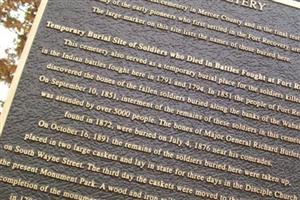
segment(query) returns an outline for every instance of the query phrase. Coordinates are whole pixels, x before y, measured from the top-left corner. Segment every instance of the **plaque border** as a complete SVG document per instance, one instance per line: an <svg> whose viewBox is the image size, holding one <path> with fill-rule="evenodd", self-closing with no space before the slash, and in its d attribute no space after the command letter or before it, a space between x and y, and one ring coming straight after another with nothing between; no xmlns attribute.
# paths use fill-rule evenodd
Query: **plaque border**
<svg viewBox="0 0 300 200"><path fill-rule="evenodd" d="M294 7L300 9L300 2L297 2L293 0L271 0L271 1L282 4L292 7Z"/></svg>
<svg viewBox="0 0 300 200"><path fill-rule="evenodd" d="M48 2L48 0L42 0L39 6L37 13L30 31L19 61L16 72L15 71L14 77L9 90L8 96L4 104L3 110L0 117L0 135L1 137L6 122L9 111L15 95L19 82L20 79L24 68L32 45L38 29L40 22L42 18Z"/></svg>
<svg viewBox="0 0 300 200"><path fill-rule="evenodd" d="M0 137L1 137L7 118L8 114L14 98L17 88L20 79L27 60L29 53L39 26L40 22L42 18L48 2L48 0L42 0L33 24L29 34L22 53L20 59L18 66L11 85L10 87L8 96L4 104L3 110L0 117ZM300 9L300 2L297 2L293 0L270 0L270 1L292 7Z"/></svg>

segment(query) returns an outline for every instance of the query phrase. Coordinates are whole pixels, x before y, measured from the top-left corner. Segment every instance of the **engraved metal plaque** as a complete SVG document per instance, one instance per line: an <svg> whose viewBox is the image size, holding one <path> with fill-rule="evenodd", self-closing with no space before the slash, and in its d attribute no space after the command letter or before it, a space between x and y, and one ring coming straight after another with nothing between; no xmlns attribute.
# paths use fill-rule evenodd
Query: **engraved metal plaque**
<svg viewBox="0 0 300 200"><path fill-rule="evenodd" d="M142 199L147 200L191 200L200 199L223 200L258 200L262 199L297 200L300 196L300 92L300 63L299 4L292 1L244 0L173 0L64 0L58 1L43 1L12 86L13 90L1 119L0 158L0 200L59 199L88 200Z"/></svg>

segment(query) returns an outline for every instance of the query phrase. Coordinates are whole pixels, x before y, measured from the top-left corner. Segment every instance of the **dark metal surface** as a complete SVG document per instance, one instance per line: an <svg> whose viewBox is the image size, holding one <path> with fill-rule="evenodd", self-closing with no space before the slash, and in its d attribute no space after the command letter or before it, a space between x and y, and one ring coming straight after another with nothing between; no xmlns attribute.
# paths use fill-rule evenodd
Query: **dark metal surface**
<svg viewBox="0 0 300 200"><path fill-rule="evenodd" d="M154 83L94 67L41 54L42 47L68 52L87 57L157 75L164 73L166 76L198 83L208 87L217 88L247 97L265 101L269 103L278 103L299 110L299 104L292 103L239 89L216 84L208 81L198 80L185 76L177 76L173 73L119 59L115 59L63 46L64 39L71 39L106 49L119 51L205 73L213 74L237 81L241 81L262 87L274 88L274 90L299 96L299 92L290 89L252 80L247 78L209 68L148 53L142 53L136 50L66 33L62 33L46 28L47 21L85 30L90 30L123 38L129 41L136 41L157 46L168 51L174 51L230 65L284 79L299 82L300 72L299 54L277 49L276 51L288 56L292 59L292 63L282 62L211 43L181 36L180 35L109 18L91 13L91 7L96 6L132 15L128 10L88 0L61 0L49 2L22 76L0 143L0 158L6 158L12 161L50 169L66 174L94 179L96 182L117 185L144 191L150 194L182 200L205 199L198 197L134 182L130 182L81 169L74 168L3 150L3 144L19 145L25 148L40 150L82 161L95 163L101 166L107 166L124 171L155 178L209 192L214 192L243 199L275 199L270 197L262 197L253 193L227 188L176 176L162 173L91 156L85 156L49 145L43 145L22 140L27 132L88 146L93 149L103 150L120 155L125 155L159 164L190 170L206 176L212 176L230 180L237 180L242 183L250 183L257 186L300 196L300 160L219 141L213 141L203 137L150 124L146 124L83 108L56 102L52 100L46 100L40 96L42 90L112 107L125 108L134 112L182 123L194 127L216 131L247 139L254 140L285 147L299 151L299 146L268 138L189 119L149 109L106 99L45 84L39 82L40 75L98 88L98 90L107 89L136 98L143 98L149 101L217 117L233 122L239 121L249 125L296 137L300 132L281 127L239 117L162 98L108 85L78 77L70 76L47 70L46 66L51 63L83 71L88 71L118 80L128 80L141 84L148 84L155 88L174 92L178 94L218 103L225 106L229 106L300 123L299 117L293 117L280 113L248 106L224 99L215 98L205 94L196 93L170 86ZM68 125L93 132L104 133L110 136L156 148L163 148L178 153L192 155L198 158L229 164L242 168L289 179L292 185L288 187L256 179L177 161L106 144L90 141L45 129L39 128L37 122L42 119ZM81 123L63 118L66 110L73 112L111 120L114 123L131 126L166 135L174 135L178 137L210 144L241 153L260 156L273 161L273 167L266 167L217 155L164 143L157 141ZM221 13L245 20L266 25L298 34L300 19L299 10L267 1L268 7L262 12L231 5L223 1L191 0L178 0L177 2ZM95 199L120 200L132 198L54 179L31 173L0 166L0 174L30 181L80 193ZM133 0L130 2L178 15L183 15L253 33L262 36L267 34L205 17L196 16L190 13L160 6L147 1ZM11 194L28 196L42 200L63 198L38 191L13 186L0 182L0 199L7 200ZM221 38L263 48L270 49L268 46L205 29L198 28L173 21L163 20L163 22ZM265 36L297 47L298 42L275 36ZM143 18L158 22L161 18L135 14Z"/></svg>

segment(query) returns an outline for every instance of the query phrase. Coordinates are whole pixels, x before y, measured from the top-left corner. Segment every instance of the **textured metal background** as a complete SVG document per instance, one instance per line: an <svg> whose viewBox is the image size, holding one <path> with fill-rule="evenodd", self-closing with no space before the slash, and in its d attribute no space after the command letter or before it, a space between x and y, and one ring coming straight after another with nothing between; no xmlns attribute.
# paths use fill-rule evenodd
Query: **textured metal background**
<svg viewBox="0 0 300 200"><path fill-rule="evenodd" d="M96 87L100 89L114 90L119 94L126 94L131 97L144 98L149 101L173 105L175 107L210 115L225 119L231 122L239 121L252 126L271 130L291 136L298 136L300 132L229 115L223 115L218 112L181 103L110 86L81 78L76 78L47 70L46 65L50 63L71 67L75 69L94 72L118 80L130 80L136 83L146 83L144 80L117 74L113 72L40 54L42 47L57 49L114 64L155 74L163 73L170 77L176 77L173 73L136 64L129 62L69 48L63 45L63 40L68 38L111 50L125 51L129 54L135 55L206 73L214 74L238 81L270 88L283 93L289 93L299 97L299 92L227 73L221 73L216 70L194 65L186 62L177 61L148 53L142 53L135 50L94 40L84 37L80 38L70 34L58 32L45 28L47 20L64 25L120 37L130 41L137 41L157 46L169 51L176 50L182 53L217 61L225 64L232 65L260 73L293 81L299 82L300 72L300 62L298 54L276 49L276 51L288 56L292 59L292 63L286 63L251 54L199 40L184 37L173 33L161 31L122 21L92 14L91 7L96 6L120 12L124 14L133 15L127 10L105 5L96 1L83 0L63 0L59 1L49 1L20 82L1 140L1 148L0 155L13 161L25 163L39 167L44 167L68 174L94 178L97 182L125 186L131 189L135 188L164 197L171 197L181 200L190 200L198 198L173 191L165 190L147 185L143 185L106 176L57 164L43 162L39 159L24 156L9 152L3 150L3 144L10 144L52 152L57 155L66 156L74 159L96 163L102 166L107 166L149 177L154 177L205 191L222 193L227 196L233 196L244 199L269 199L250 193L208 184L201 182L127 165L90 156L84 156L68 151L64 151L55 147L41 145L37 143L27 142L23 140L24 135L29 132L89 146L94 149L101 149L121 155L127 155L170 166L176 166L210 176L219 177L223 179L234 180L285 192L300 195L300 177L299 160L239 146L221 142L149 124L145 125L131 120L56 102L42 99L40 95L41 90L74 97L110 106L115 106L148 115L156 116L173 121L179 121L187 125L234 135L247 139L260 141L270 144L274 143L292 149L299 150L299 146L281 142L243 132L225 128L156 111L127 104L119 104L100 97L96 98L82 93L77 93L40 83L37 78L42 74L71 82L75 82ZM106 144L102 145L96 142L88 141L36 127L39 119L69 125L92 132L100 132L121 139L181 153L192 155L200 159L206 159L234 165L246 169L254 170L263 173L270 173L280 177L285 177L291 180L292 186L286 187L264 181L219 171L164 158L145 154ZM96 127L64 119L63 114L67 110L102 118L107 118L114 122L168 135L175 135L181 138L187 138L237 151L273 160L273 168L265 167L212 154L185 148L179 150L176 146ZM237 6L218 0L211 1L203 0L177 0L176 2L185 4L230 15L237 18L271 26L297 34L299 30L300 20L299 10L264 0L268 5L264 12L260 12ZM76 192L98 199L132 199L126 197L21 171L14 171L1 166L0 174L67 189ZM295 122L300 122L299 118L252 107L245 107L245 105L215 98L200 93L196 93L166 85L165 90L192 97L263 114L268 114L281 119L286 118ZM239 93L244 96L263 100L269 103L279 103L298 110L300 105L249 92L239 89L227 87L206 81L198 80L202 85L225 90L234 93ZM11 193L28 196L43 200L56 198L51 195L5 184L0 182L0 200L8 199ZM267 46L204 29L199 29L192 26L166 20L161 20L164 22L229 40L243 43L267 49L272 49ZM262 36L266 34L212 19L198 16L186 12L185 15L205 21L251 32ZM129 3L135 3L178 15L184 14L178 11L140 0L133 0ZM278 37L269 35L268 38L295 45L300 43ZM145 16L141 14L134 14L147 19L157 21L162 18ZM187 77L177 76L181 80L197 81ZM149 83L152 87L161 88L161 84Z"/></svg>

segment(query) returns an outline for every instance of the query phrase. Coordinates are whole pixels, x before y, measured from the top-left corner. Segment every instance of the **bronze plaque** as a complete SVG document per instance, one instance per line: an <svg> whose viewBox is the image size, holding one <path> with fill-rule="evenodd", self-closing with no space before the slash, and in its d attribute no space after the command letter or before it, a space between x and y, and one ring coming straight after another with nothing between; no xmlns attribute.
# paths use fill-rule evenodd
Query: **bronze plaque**
<svg viewBox="0 0 300 200"><path fill-rule="evenodd" d="M193 200L200 199L223 200L259 200L263 199L296 200L300 197L300 67L299 3L291 1L247 0L129 0L62 0L58 1L43 1L36 21L13 84L13 90L1 121L0 158L0 200L32 200L61 199L84 200L127 200L131 199L154 200Z"/></svg>

